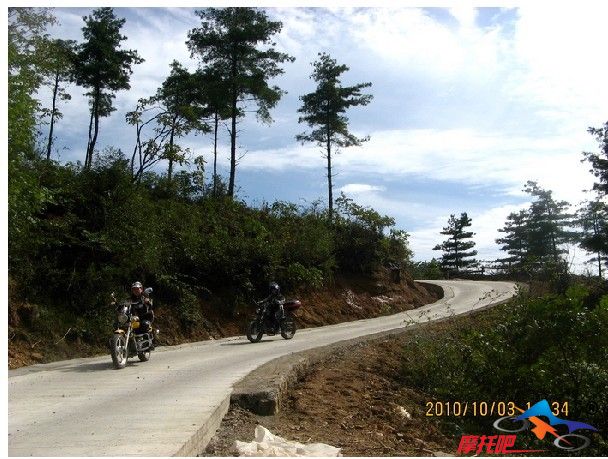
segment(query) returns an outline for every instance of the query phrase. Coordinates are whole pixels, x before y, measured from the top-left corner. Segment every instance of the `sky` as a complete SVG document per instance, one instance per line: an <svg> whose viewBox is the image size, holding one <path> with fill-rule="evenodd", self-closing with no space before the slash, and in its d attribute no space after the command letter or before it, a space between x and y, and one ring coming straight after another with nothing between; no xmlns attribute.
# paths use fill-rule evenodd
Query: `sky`
<svg viewBox="0 0 608 459"><path fill-rule="evenodd" d="M600 127L608 118L608 99L605 45L608 41L608 2L568 3L499 8L340 7L336 8L287 7L265 8L271 18L283 22L282 32L276 36L276 48L295 57L295 62L283 64L285 73L273 81L287 93L272 111L273 124L260 124L252 114L241 123L238 142L240 159L236 175L237 196L254 205L281 199L306 205L318 199L327 202L326 163L318 146L299 144L294 137L308 128L298 122L299 96L315 90L309 75L318 52L325 52L351 69L343 75L343 85L371 82L372 101L368 106L352 108L347 114L351 132L371 139L360 147L343 148L333 159L335 196L342 192L360 203L395 218L397 228L407 230L416 261L440 256L431 249L445 237L439 234L451 214L469 213L480 259L489 260L503 255L494 241L508 214L529 205L529 198L521 191L526 181L533 180L554 192L555 197L575 204L588 197L583 191L592 187L593 178L582 160L582 151L598 151L597 142L586 132L589 126ZM151 96L169 73L169 64L175 59L193 71L200 63L190 55L185 43L188 31L201 24L193 8L132 8L116 8L116 14L125 19L123 48L136 49L145 62L133 68L130 90L117 93L113 116L101 120L98 147L114 146L129 154L135 142L134 128L125 123L125 114L135 108L138 98ZM62 161L84 161L88 124L88 107L83 88L71 86L72 100L59 107L65 116L57 124L54 157ZM55 14L60 23L51 30L53 36L82 41L82 16L90 13L91 8L57 8ZM193 156L204 155L210 172L212 163L212 137L200 135L181 139L181 144L190 148ZM220 132L220 172L227 177L229 141L225 127ZM585 256L574 246L570 254L580 262Z"/></svg>

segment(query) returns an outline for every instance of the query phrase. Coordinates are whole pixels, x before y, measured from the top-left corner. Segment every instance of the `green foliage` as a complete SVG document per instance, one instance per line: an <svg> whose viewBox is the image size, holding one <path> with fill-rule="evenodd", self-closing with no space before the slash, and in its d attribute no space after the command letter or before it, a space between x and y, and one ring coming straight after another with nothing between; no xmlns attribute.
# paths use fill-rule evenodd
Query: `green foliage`
<svg viewBox="0 0 608 459"><path fill-rule="evenodd" d="M40 194L30 208L16 201L29 196L25 191L9 196L10 226L9 269L19 285L29 285L28 296L44 305L48 296L77 314L104 309L110 292L123 289L136 279L156 288L160 299L176 305L185 326L196 325L200 320L200 307L197 299L205 291L219 296L231 291L234 301L262 293L270 278L279 281L285 290L316 289L331 280L336 271L368 273L382 264L407 262L410 256L406 233L390 229L394 221L345 197L339 200L340 215L332 224L316 205L306 208L279 201L256 210L229 198L214 198L212 187L201 186L196 172L179 172L168 187L166 178L152 173L144 175L139 185L133 185L129 161L121 151L109 148L95 157L89 169L40 160L27 164L23 162L13 176L22 183L12 188L14 194L21 189ZM227 313L235 305L225 304Z"/></svg>
<svg viewBox="0 0 608 459"><path fill-rule="evenodd" d="M331 165L332 151L336 153L335 148L343 147L359 146L370 137L358 138L348 131L348 119L344 114L348 108L356 106L364 106L370 103L374 96L367 94L362 94L362 89L372 86L369 82L347 87L341 86L340 75L350 69L345 65L340 65L326 53L319 53L319 59L312 64L314 68L311 78L317 83L316 91L299 97L303 104L298 111L304 115L298 119L300 123L304 122L313 129L309 132L297 135L296 139L302 143L312 142L324 148L327 161L328 198L330 218L333 218L332 163Z"/></svg>
<svg viewBox="0 0 608 459"><path fill-rule="evenodd" d="M604 432L608 427L606 414L608 382L608 294L602 297L592 296L586 288L575 284L564 294L555 294L539 297L520 296L513 304L488 313L483 322L471 320L460 328L455 327L445 336L419 337L413 350L404 350L403 381L421 388L440 400L512 400L520 404L546 399L569 402L571 409L569 417L587 422Z"/></svg>
<svg viewBox="0 0 608 459"><path fill-rule="evenodd" d="M301 288L320 289L323 285L323 272L321 269L314 267L307 268L297 261L288 265L284 273L277 278L287 291Z"/></svg>
<svg viewBox="0 0 608 459"><path fill-rule="evenodd" d="M413 279L425 279L430 280L443 279L443 273L440 264L434 257L430 262L426 261L416 262L412 263L410 269Z"/></svg>
<svg viewBox="0 0 608 459"><path fill-rule="evenodd" d="M47 57L45 64L46 77L44 83L51 88L52 94L52 104L50 109L46 108L42 111L44 115L49 117L49 130L46 153L47 160L49 160L51 155L53 140L53 133L56 120L61 118L62 114L58 107L58 101L66 101L71 99L71 95L65 91L65 87L61 84L73 80L73 65L75 57L74 51L76 42L72 40L67 40L55 39L47 41L44 51Z"/></svg>
<svg viewBox="0 0 608 459"><path fill-rule="evenodd" d="M40 107L39 102L36 98L36 93L43 81L46 69L46 55L45 51L48 40L48 36L45 32L48 25L54 24L55 19L47 8L9 8L8 13L8 154L9 160L24 158L32 159L35 155L34 147L36 135L37 119L37 113Z"/></svg>
<svg viewBox="0 0 608 459"><path fill-rule="evenodd" d="M501 250L505 251L511 256L498 260L505 264L505 269L512 274L520 274L524 273L530 276L539 276L544 278L559 277L568 271L563 256L566 252L565 245L576 240L578 236L571 228L575 222L567 211L570 205L565 201L556 201L552 195L552 191L540 188L536 182L528 181L525 186L524 191L531 195L533 200L529 208L509 215L504 227L498 230L506 235L496 240L497 244L502 244Z"/></svg>
<svg viewBox="0 0 608 459"><path fill-rule="evenodd" d="M603 269L608 259L608 207L604 202L599 200L583 202L577 213L576 223L581 229L579 246L596 255L587 262L589 263L597 263L598 273L599 277L602 278Z"/></svg>
<svg viewBox="0 0 608 459"><path fill-rule="evenodd" d="M227 111L225 106L216 104L216 113L231 120L230 134L231 140L231 165L228 191L229 197L234 195L236 163L237 120L245 115L245 104L253 102L257 107L257 118L266 124L271 122L270 110L274 108L284 93L280 88L269 84L272 79L284 73L279 64L286 62L292 62L294 58L275 49L271 39L282 30L282 22L270 21L263 10L246 7L230 7L228 8L208 8L196 12L201 20L201 27L189 31L187 44L192 56L199 56L202 63L206 65L221 84L215 86L213 100L218 101L218 91L223 92L222 96L229 104ZM270 46L264 49L258 47L264 45Z"/></svg>
<svg viewBox="0 0 608 459"><path fill-rule="evenodd" d="M592 188L598 193L594 201L583 203L584 207L579 212L578 224L582 229L580 240L580 246L596 255L588 262L597 262L599 278L602 278L603 267L608 259L608 207L604 199L608 194L608 121L600 128L589 128L588 132L595 137L599 145L599 153L591 152L583 152L584 160L591 164L590 171L597 179Z"/></svg>
<svg viewBox="0 0 608 459"><path fill-rule="evenodd" d="M470 240L475 233L464 230L471 225L471 217L470 219L465 211L457 219L453 213L448 220L448 226L443 228L441 234L449 236L447 240L432 249L444 251L441 260L441 266L444 271L458 273L465 270L469 267L474 266L477 262L473 257L477 254L477 250L471 250L475 245L474 241Z"/></svg>
<svg viewBox="0 0 608 459"><path fill-rule="evenodd" d="M528 231L528 254L542 260L551 259L555 264L565 252L563 245L575 239L575 234L567 228L571 225L571 215L566 212L570 205L565 201L555 201L552 196L552 191L542 189L534 182L528 181L524 189L534 200L530 207L526 224Z"/></svg>
<svg viewBox="0 0 608 459"><path fill-rule="evenodd" d="M608 121L600 128L588 127L588 132L595 137L598 142L600 149L600 153L588 152L584 152L585 161L589 162L591 166L590 172L596 177L597 181L594 185L593 189L597 191L602 196L606 196L608 193Z"/></svg>
<svg viewBox="0 0 608 459"><path fill-rule="evenodd" d="M353 200L342 194L336 201L336 207L337 213L334 219L336 256L339 268L344 271L348 272L369 274L380 266L392 264L403 266L410 261L411 255L407 239L407 233L393 229L395 222L393 218L381 215L373 209L356 204ZM385 236L385 230L390 228L389 235Z"/></svg>
<svg viewBox="0 0 608 459"><path fill-rule="evenodd" d="M86 24L82 29L85 41L78 46L74 63L74 76L77 84L89 90L88 95L90 99L91 117L89 125L89 135L87 147L87 155L85 159L85 168L90 168L93 158L99 127L99 118L108 116L115 110L112 103L116 91L130 89L129 79L132 72L131 66L145 61L133 50L124 50L120 48L121 44L127 37L120 34L126 19L120 19L116 17L112 8L105 7L94 10L92 15L82 17Z"/></svg>

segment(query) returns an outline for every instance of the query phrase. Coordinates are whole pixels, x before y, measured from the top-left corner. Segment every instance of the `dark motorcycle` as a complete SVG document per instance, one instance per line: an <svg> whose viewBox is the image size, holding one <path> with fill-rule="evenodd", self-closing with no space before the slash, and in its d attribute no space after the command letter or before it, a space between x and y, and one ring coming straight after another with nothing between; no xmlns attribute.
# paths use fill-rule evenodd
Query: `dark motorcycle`
<svg viewBox="0 0 608 459"><path fill-rule="evenodd" d="M273 310L271 302L267 301L256 302L256 318L252 320L248 326L246 336L253 343L259 342L264 334L272 336L280 333L283 338L288 340L293 338L297 329L294 314L301 306L300 300L290 300L288 301L281 301L278 305L278 307ZM280 306L283 307L284 313L282 315Z"/></svg>
<svg viewBox="0 0 608 459"><path fill-rule="evenodd" d="M115 331L109 342L110 351L114 367L117 369L125 368L128 358L137 355L140 361L144 362L149 360L151 352L154 348L153 340L158 331L151 328L144 332L139 331L142 329L139 318L132 310L135 304L130 301L125 301L116 307L117 317L115 324ZM144 293L148 298L152 292L152 288L147 288ZM116 300L114 294L112 294L112 305L116 306Z"/></svg>

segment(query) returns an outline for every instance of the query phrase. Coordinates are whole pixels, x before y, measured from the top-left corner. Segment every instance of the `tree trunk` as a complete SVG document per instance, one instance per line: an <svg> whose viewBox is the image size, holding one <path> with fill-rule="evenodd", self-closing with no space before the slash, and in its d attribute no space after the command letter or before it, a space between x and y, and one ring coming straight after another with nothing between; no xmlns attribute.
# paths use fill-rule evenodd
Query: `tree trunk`
<svg viewBox="0 0 608 459"><path fill-rule="evenodd" d="M232 103L231 126L230 136L231 138L231 147L230 170L229 181L228 194L231 199L234 195L235 178L236 162L236 139L237 135L236 130L237 102L236 89L233 93Z"/></svg>
<svg viewBox="0 0 608 459"><path fill-rule="evenodd" d="M231 62L232 93L231 96L231 130L230 134L231 140L231 157L228 196L233 198L234 194L236 163L236 139L237 135L236 128L236 120L238 113L237 109L238 97L238 91L236 79L237 77L237 59L236 52L234 49L233 52Z"/></svg>
<svg viewBox="0 0 608 459"><path fill-rule="evenodd" d="M100 96L101 96L99 88L95 88L94 99L92 110L92 117L91 122L93 122L93 135L91 139L91 124L89 127L89 144L87 150L87 161L85 164L86 169L90 168L92 164L93 155L96 142L98 134L99 126L99 108Z"/></svg>
<svg viewBox="0 0 608 459"><path fill-rule="evenodd" d="M331 141L328 135L326 148L327 152L327 166L328 188L328 203L329 215L330 221L333 221L333 190L331 166Z"/></svg>
<svg viewBox="0 0 608 459"><path fill-rule="evenodd" d="M89 125L88 136L87 150L86 152L84 168L87 169L89 168L89 154L91 143L92 133L94 114L93 106L91 109L91 113Z"/></svg>
<svg viewBox="0 0 608 459"><path fill-rule="evenodd" d="M52 105L50 124L48 141L47 148L47 153L46 157L47 161L50 160L51 153L53 140L54 123L55 119L56 109L56 101L59 85L59 72L56 72L55 78L55 82L53 90Z"/></svg>
<svg viewBox="0 0 608 459"><path fill-rule="evenodd" d="M217 140L218 136L217 135L218 131L219 117L218 113L216 111L214 121L214 154L213 177L213 196L217 198Z"/></svg>
<svg viewBox="0 0 608 459"><path fill-rule="evenodd" d="M170 139L169 142L169 157L168 178L168 182L170 185L172 178L173 168L174 156L173 152L174 140L175 122L176 118L174 118L173 123L171 129Z"/></svg>

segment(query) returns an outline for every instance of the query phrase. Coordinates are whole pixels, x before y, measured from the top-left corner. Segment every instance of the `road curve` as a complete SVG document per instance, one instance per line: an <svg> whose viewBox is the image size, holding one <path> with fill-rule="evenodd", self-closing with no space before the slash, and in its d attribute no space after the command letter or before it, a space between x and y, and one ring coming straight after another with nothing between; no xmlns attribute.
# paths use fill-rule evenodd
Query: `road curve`
<svg viewBox="0 0 608 459"><path fill-rule="evenodd" d="M390 316L301 330L289 341L276 337L265 337L260 343L251 344L243 337L193 343L179 346L159 348L145 364L132 359L124 370L113 370L109 356L65 361L10 370L8 378L8 455L13 456L154 456L196 455L206 444L225 413L233 384L259 366L277 357L365 335L403 327L415 322L424 322L462 313L506 300L515 294L516 285L506 282L466 281L429 281L444 288L445 297L438 302L410 311Z"/></svg>

